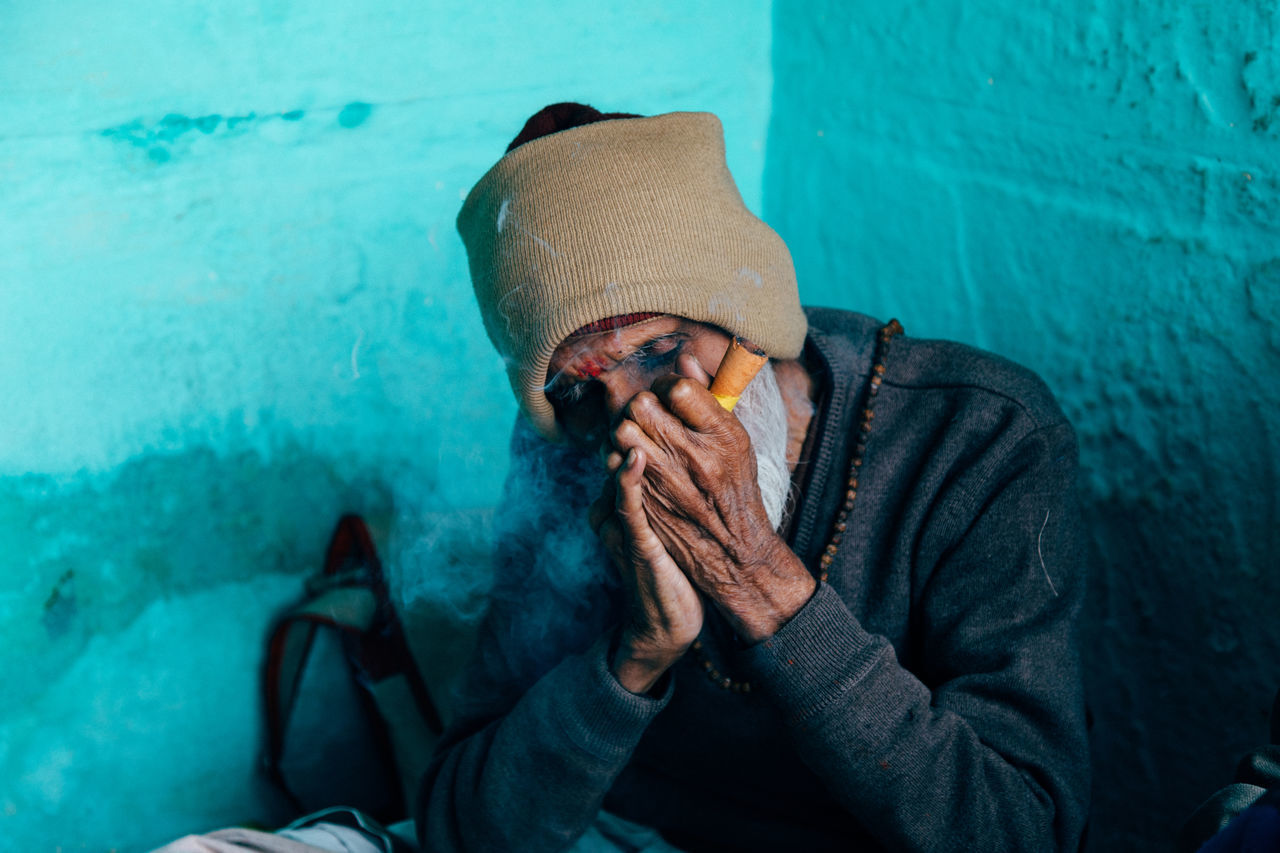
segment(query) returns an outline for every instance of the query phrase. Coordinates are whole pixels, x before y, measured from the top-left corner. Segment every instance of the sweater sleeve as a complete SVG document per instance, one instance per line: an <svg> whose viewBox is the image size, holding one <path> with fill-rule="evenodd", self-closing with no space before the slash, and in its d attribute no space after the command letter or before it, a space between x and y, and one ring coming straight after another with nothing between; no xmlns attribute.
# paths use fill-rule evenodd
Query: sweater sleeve
<svg viewBox="0 0 1280 853"><path fill-rule="evenodd" d="M1088 755L1075 627L1083 590L1078 554L1079 524L1074 496L1075 442L1069 425L1040 428L1024 438L954 504L941 509L935 529L949 531L941 541L919 543L920 568L913 597L912 626L921 659L908 672L887 640L864 629L833 588L824 583L806 606L771 639L746 650L746 662L757 682L781 708L797 752L847 810L890 850L1074 850L1079 843L1088 801Z"/></svg>
<svg viewBox="0 0 1280 853"><path fill-rule="evenodd" d="M539 679L507 712L487 720L478 715L459 717L444 735L425 777L417 820L421 847L430 851L561 850L575 841L591 824L609 787L627 762L646 726L670 698L670 682L662 698L634 695L619 684L607 666L609 641L606 635L581 654L570 655Z"/></svg>
<svg viewBox="0 0 1280 853"><path fill-rule="evenodd" d="M518 419L512 438L512 467L506 483L494 557L493 584L461 690L451 703L454 717L438 744L422 785L416 819L423 849L432 851L561 850L578 838L593 822L606 792L629 759L647 725L670 700L671 679L664 697L638 696L624 689L608 668L609 643L616 632L617 610L607 558L585 520L586 504L597 494L604 475L597 461L543 441Z"/></svg>

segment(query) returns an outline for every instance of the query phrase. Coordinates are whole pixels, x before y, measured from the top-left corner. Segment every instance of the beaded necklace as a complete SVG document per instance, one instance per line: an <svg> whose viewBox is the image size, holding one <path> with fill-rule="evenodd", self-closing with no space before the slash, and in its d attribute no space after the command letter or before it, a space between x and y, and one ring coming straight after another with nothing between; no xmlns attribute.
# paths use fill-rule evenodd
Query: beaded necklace
<svg viewBox="0 0 1280 853"><path fill-rule="evenodd" d="M858 436L848 473L845 499L833 526L830 539L820 558L818 578L819 583L827 582L830 568L838 551L847 527L848 519L857 497L858 479L873 421L875 401L885 373L887 357L892 339L904 331L898 320L892 319L878 331L873 366L868 386L866 404L862 414ZM698 664L712 682L723 689L738 693L750 693L752 688L749 681L737 681L722 673L709 658L701 640L697 639L691 647Z"/></svg>

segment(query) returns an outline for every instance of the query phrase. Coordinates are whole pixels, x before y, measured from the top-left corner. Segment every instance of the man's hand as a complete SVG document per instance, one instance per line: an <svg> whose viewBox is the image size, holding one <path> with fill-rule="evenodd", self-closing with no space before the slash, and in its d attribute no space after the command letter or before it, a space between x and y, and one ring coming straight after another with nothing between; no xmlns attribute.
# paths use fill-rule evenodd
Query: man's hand
<svg viewBox="0 0 1280 853"><path fill-rule="evenodd" d="M642 451L633 451L625 458L618 457L610 466L613 471L601 495L589 509L589 521L617 567L627 592L627 614L610 668L621 684L632 693L648 693L665 671L681 657L698 636L703 622L703 606L697 591L664 548L649 525L643 506L641 486L646 461Z"/></svg>
<svg viewBox="0 0 1280 853"><path fill-rule="evenodd" d="M619 454L637 453L644 459L641 504L648 528L679 567L720 608L743 639L754 643L773 635L810 599L817 582L773 529L762 502L756 478L756 463L749 437L737 418L722 408L700 380L683 376L669 376L655 383L651 392L641 392L631 400L611 435Z"/></svg>

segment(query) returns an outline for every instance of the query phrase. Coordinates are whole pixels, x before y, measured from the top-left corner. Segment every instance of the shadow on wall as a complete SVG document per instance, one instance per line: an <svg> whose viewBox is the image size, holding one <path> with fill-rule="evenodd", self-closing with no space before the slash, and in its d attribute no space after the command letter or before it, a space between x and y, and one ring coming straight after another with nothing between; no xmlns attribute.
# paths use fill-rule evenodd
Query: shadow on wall
<svg viewBox="0 0 1280 853"><path fill-rule="evenodd" d="M1164 851L1199 803L1230 780L1236 759L1265 739L1267 709L1280 680L1280 508L1280 182L1274 168L1280 143L1274 13L1256 4L1069 2L1052 7L1014 2L985 3L980 14L952 0L856 5L829 0L779 0L773 4L775 88L765 178L766 216L792 248L805 301L899 317L912 335L960 338L1036 369L1053 389L1081 438L1082 504L1091 535L1090 591L1081 634L1093 728L1094 788L1090 843L1093 850Z"/></svg>
<svg viewBox="0 0 1280 853"><path fill-rule="evenodd" d="M30 623L6 644L8 652L23 655L38 647L48 671L33 672L29 663L15 671L30 674L30 687L39 688L94 636L123 629L154 601L268 574L305 572L318 563L323 543L312 542L316 517L353 502L378 515L390 512L390 494L383 483L342 470L340 463L290 441L266 453L244 446L215 450L207 445L143 455L100 477L58 478L35 474L0 480L0 515L5 529L27 533L8 544L7 562L28 567L23 590L42 599L38 631ZM25 680L9 681L1 705L19 707L32 697ZM65 650L56 660L49 656L50 646Z"/></svg>
<svg viewBox="0 0 1280 853"><path fill-rule="evenodd" d="M1155 840L1168 840L1199 803L1230 780L1239 756L1266 739L1269 703L1280 683L1280 631L1273 617L1280 595L1276 427L1267 396L1258 392L1267 372L1256 362L1245 365L1227 342L1213 336L1187 341L1188 324L1162 334L1169 346L1152 370L1117 392L1101 391L1078 420L1085 463L1081 500L1091 537L1090 591L1083 632L1090 703L1097 721L1092 735L1095 771L1094 850L1144 849ZM1263 347L1264 364L1280 365L1280 349Z"/></svg>
<svg viewBox="0 0 1280 853"><path fill-rule="evenodd" d="M1 621L0 659L7 677L0 704L7 746L0 750L0 778L7 780L0 798L6 837L22 846L87 839L96 848L141 849L214 823L275 822L280 812L254 771L260 726L258 677L267 623L280 606L301 594L303 576L317 570L324 551L323 531L345 508L388 517L394 510L387 483L373 473L343 470L343 463L286 438L265 452L240 437L219 451L205 445L135 457L107 475L57 479L37 474L0 480L0 529L22 533L6 537L6 564L25 571L6 575L2 601L23 617ZM136 780L169 780L140 797L138 785L119 785L121 766ZM70 813L78 817L66 831L48 835Z"/></svg>

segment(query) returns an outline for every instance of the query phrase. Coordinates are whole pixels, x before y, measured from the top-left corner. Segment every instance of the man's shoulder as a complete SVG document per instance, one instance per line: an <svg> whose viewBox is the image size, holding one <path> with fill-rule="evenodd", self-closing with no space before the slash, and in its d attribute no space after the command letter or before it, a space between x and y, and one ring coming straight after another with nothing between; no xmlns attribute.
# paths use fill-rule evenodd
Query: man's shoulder
<svg viewBox="0 0 1280 853"><path fill-rule="evenodd" d="M1005 357L956 341L912 337L908 334L894 340L890 346L884 385L925 400L943 397L966 401L971 406L996 408L1021 413L1031 428L1065 424L1066 420L1051 390L1035 372ZM863 375L870 371L873 362L876 333L885 324L875 318L853 312L829 308L807 308L811 340L830 362L833 371L850 370Z"/></svg>

